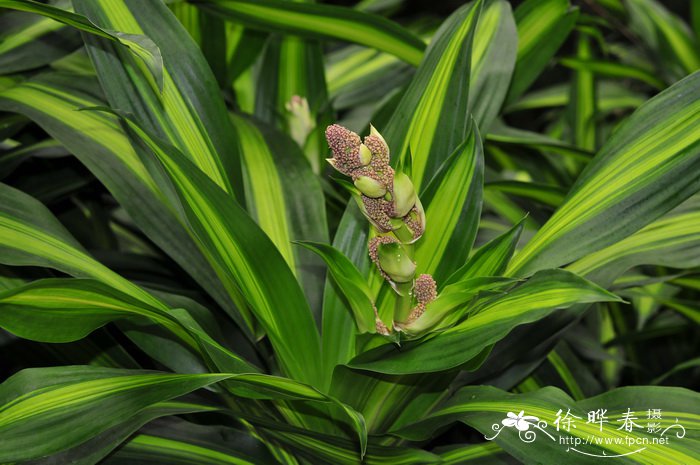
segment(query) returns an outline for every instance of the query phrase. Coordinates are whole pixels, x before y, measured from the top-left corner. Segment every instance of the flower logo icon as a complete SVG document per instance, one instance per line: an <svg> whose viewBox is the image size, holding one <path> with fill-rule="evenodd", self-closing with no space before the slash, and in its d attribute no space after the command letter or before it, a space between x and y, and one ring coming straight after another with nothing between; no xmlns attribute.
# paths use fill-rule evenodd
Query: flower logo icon
<svg viewBox="0 0 700 465"><path fill-rule="evenodd" d="M507 418L502 420L502 424L506 427L516 427L520 431L527 431L532 423L530 422L535 422L539 421L539 418L534 416L525 416L524 411L520 411L517 415L512 412L507 412Z"/></svg>

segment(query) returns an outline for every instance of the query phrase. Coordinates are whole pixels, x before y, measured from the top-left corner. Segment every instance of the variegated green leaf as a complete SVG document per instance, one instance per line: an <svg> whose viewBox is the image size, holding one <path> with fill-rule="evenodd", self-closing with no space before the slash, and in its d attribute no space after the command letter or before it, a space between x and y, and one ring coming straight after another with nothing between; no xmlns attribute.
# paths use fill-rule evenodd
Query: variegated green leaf
<svg viewBox="0 0 700 465"><path fill-rule="evenodd" d="M457 367L466 363L476 356L485 348L503 338L516 326L538 320L549 314L558 308L570 307L575 304L602 301L617 301L621 299L601 288L571 273L559 270L546 270L538 273L528 281L502 296L498 296L488 300L467 316L466 320L447 330L424 340L405 344L400 349L390 345L386 345L358 356L348 364L352 368L391 374L403 374L442 371Z"/></svg>
<svg viewBox="0 0 700 465"><path fill-rule="evenodd" d="M523 249L511 262L510 272L522 275L547 267L563 265L621 240L665 213L700 189L700 179L685 174L700 169L700 133L698 126L700 111L700 73L695 73L666 90L640 107L607 142L574 185L564 203ZM590 234L594 230L606 230L606 235ZM627 214L632 208L635 215Z"/></svg>
<svg viewBox="0 0 700 465"><path fill-rule="evenodd" d="M80 46L81 42L78 32L50 19L23 12L11 12L3 14L0 20L0 68L4 75L41 67L68 54ZM63 0L54 4L62 9L68 5L69 1Z"/></svg>
<svg viewBox="0 0 700 465"><path fill-rule="evenodd" d="M126 31L111 31L106 28L97 25L84 16L49 5L31 0L0 0L0 8L7 8L39 14L68 25L77 29L125 46L132 53L146 66L155 85L162 86L163 74L163 66L162 57L157 45L148 37L139 33L126 33Z"/></svg>
<svg viewBox="0 0 700 465"><path fill-rule="evenodd" d="M0 293L0 327L5 329L21 337L37 341L50 342L68 342L77 340L109 322L123 318L136 317L143 317L172 330L177 334L182 335L183 331L176 319L160 307L152 307L139 300L99 282L88 279L44 279Z"/></svg>
<svg viewBox="0 0 700 465"><path fill-rule="evenodd" d="M87 78L68 74L57 74L51 73L0 92L0 109L25 114L59 141L87 167L100 180L127 211L139 228L181 266L238 322L244 331L248 330L249 314L244 306L235 307L232 299L215 276L214 272L194 243L176 212L168 207L166 197L157 185L132 146L114 116L106 113L87 111L75 111L81 108L102 105L101 101L86 93L96 84Z"/></svg>
<svg viewBox="0 0 700 465"><path fill-rule="evenodd" d="M477 25L482 2L478 0L462 7L450 16L437 31L416 74L386 128L379 128L390 146L393 162L408 163L410 153L412 180L419 194L450 154L465 140L470 128L468 110L468 97L472 42Z"/></svg>
<svg viewBox="0 0 700 465"><path fill-rule="evenodd" d="M470 82L469 111L476 122L481 132L486 134L493 120L499 112L508 91L515 66L518 40L515 22L509 3L503 0L489 0L485 4L476 29L473 43L471 68L472 82Z"/></svg>
<svg viewBox="0 0 700 465"><path fill-rule="evenodd" d="M154 307L164 309L163 304L141 288L115 273L91 257L83 248L42 204L24 193L4 184L0 184L0 251L0 262L10 265L18 265L45 266L57 269L78 277L92 278Z"/></svg>
<svg viewBox="0 0 700 465"><path fill-rule="evenodd" d="M375 332L375 322L374 305L371 292L364 277L357 269L349 259L336 249L329 245L321 243L305 242L299 242L299 244L313 251L321 257L327 265L331 277L338 287L341 295L346 299L353 313L359 332Z"/></svg>
<svg viewBox="0 0 700 465"><path fill-rule="evenodd" d="M217 425L204 425L169 418L148 425L120 446L114 453L109 455L102 463L113 465L123 465L137 463L144 465L163 463L202 465L219 465L223 464L240 465L274 464L278 463L261 442L246 431Z"/></svg>
<svg viewBox="0 0 700 465"><path fill-rule="evenodd" d="M75 0L74 5L77 12L85 15L102 27L128 34L147 35L160 50L164 63L162 89L154 85L153 80L141 73L136 63L119 48L96 37L84 37L90 57L94 65L107 99L112 107L133 113L139 123L177 148L224 190L236 193L240 201L244 198L239 154L236 149L235 136L223 100L219 94L216 80L199 49L169 9L161 2L141 2L129 0L123 2Z"/></svg>
<svg viewBox="0 0 700 465"><path fill-rule="evenodd" d="M526 0L514 12L518 35L518 49L516 66L507 98L507 102L512 102L524 93L546 67L556 52L566 39L574 26L578 15L578 10L572 9L568 0Z"/></svg>
<svg viewBox="0 0 700 465"><path fill-rule="evenodd" d="M428 437L436 428L459 420L475 428L487 438L491 438L507 452L525 464L554 463L598 464L602 461L615 461L619 463L660 464L692 463L700 451L698 409L699 401L698 394L690 390L679 388L636 386L615 389L601 395L576 402L558 388L548 387L524 394L512 394L490 386L471 386L462 389L424 420L396 432L399 436L415 440ZM507 412L535 417L528 420L530 433L522 441L524 432L501 422L510 416ZM645 419L653 409L660 410L660 419L652 421L659 424L657 433L649 433ZM589 421L588 412L605 409L604 418L601 422ZM568 417L574 422L567 429L565 421L556 422L558 413L563 417L567 412L577 417ZM633 424L628 430L622 419L625 412L630 412Z"/></svg>
<svg viewBox="0 0 700 465"><path fill-rule="evenodd" d="M483 187L483 149L476 124L472 122L467 138L447 160L421 195L426 214L426 231L416 245L415 258L418 265L417 272L432 274L438 283L446 278L466 261L476 235L481 209L481 199Z"/></svg>
<svg viewBox="0 0 700 465"><path fill-rule="evenodd" d="M70 463L74 465L90 465L106 458L116 449L122 449L123 443L139 429L149 422L166 416L190 414L201 412L216 412L219 408L206 405L179 401L166 401L154 404L142 410L130 418L76 446L51 455L24 462L28 465L49 465L59 463ZM175 421L171 416L168 421Z"/></svg>
<svg viewBox="0 0 700 465"><path fill-rule="evenodd" d="M396 24L379 16L352 9L320 4L287 2L278 0L229 0L225 1L195 0L195 4L232 20L243 22L248 26L275 31L280 30L312 37L330 38L344 40L379 49L394 55L416 66L423 56L424 44L420 39Z"/></svg>
<svg viewBox="0 0 700 465"><path fill-rule="evenodd" d="M691 268L700 265L700 213L692 208L686 211L673 212L648 225L634 234L610 246L585 256L568 266L567 269L604 284L608 284L618 276L631 267L644 264L669 266L675 268Z"/></svg>
<svg viewBox="0 0 700 465"><path fill-rule="evenodd" d="M520 237L523 227L523 220L505 232L480 248L470 257L468 261L448 278L443 285L445 285L472 278L478 277L499 276L503 274L514 252Z"/></svg>
<svg viewBox="0 0 700 465"><path fill-rule="evenodd" d="M0 385L0 430L3 440L0 444L0 460L7 462L23 461L62 451L75 446L113 427L150 406L225 379L228 375L210 374L190 375L166 374L78 366L74 367L43 368L23 370Z"/></svg>
<svg viewBox="0 0 700 465"><path fill-rule="evenodd" d="M597 80L596 93L598 108L601 112L608 112L616 109L635 108L643 104L646 99L644 95L621 84L616 81L610 80ZM565 106L569 99L570 93L568 84L561 84L536 90L525 95L516 102L506 108L507 112L532 109L536 109Z"/></svg>
<svg viewBox="0 0 700 465"><path fill-rule="evenodd" d="M677 80L700 69L700 54L698 50L698 40L691 32L686 23L666 8L663 3L655 0L625 0L624 4L630 16L630 26L646 44L660 64L659 70L661 74L671 80Z"/></svg>
<svg viewBox="0 0 700 465"><path fill-rule="evenodd" d="M232 115L232 120L238 134L240 148L244 161L244 178L247 210L276 246L302 285L314 313L320 313L323 279L322 263L315 255L306 250L292 247L292 240L328 241L328 237L322 187L301 150L289 137L272 127L240 115Z"/></svg>
<svg viewBox="0 0 700 465"><path fill-rule="evenodd" d="M198 246L216 272L218 277L232 295L241 293L275 348L284 372L294 378L314 385L319 382L319 368L316 362L319 358L320 344L319 336L307 301L291 270L282 256L267 236L235 201L230 193L225 192L175 148L155 139L129 118L124 118L134 141L139 143L144 157L151 157L154 163L161 163L162 169L153 165L154 170L164 170L177 195L177 199L173 199L189 223L190 231ZM285 308L286 312L279 312L279 308Z"/></svg>

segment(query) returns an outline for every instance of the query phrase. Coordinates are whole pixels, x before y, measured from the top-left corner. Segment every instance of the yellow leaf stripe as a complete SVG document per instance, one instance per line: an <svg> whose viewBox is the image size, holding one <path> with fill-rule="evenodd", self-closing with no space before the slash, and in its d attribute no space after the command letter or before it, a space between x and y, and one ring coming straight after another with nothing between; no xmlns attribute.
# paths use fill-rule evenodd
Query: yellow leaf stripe
<svg viewBox="0 0 700 465"><path fill-rule="evenodd" d="M244 166L246 189L246 201L248 210L278 249L291 269L295 271L295 260L293 252L289 227L286 214L285 199L279 173L273 156L262 134L253 124L241 116L232 114L231 118L236 129L244 160Z"/></svg>
<svg viewBox="0 0 700 465"><path fill-rule="evenodd" d="M30 81L8 89L0 93L0 98L5 99L36 108L71 127L82 129L81 137L89 138L93 143L106 148L126 165L142 183L155 193L160 192L155 183L123 132L116 117L106 113L89 112L76 110L102 105L99 101L81 97L37 81Z"/></svg>
<svg viewBox="0 0 700 465"><path fill-rule="evenodd" d="M407 136L396 153L401 154L408 153L409 147L413 160L411 176L415 187L419 192L424 179L425 171L432 144L435 139L441 137L438 125L440 121L439 116L447 102L445 100L459 55L463 50L464 42L473 28L479 12L478 4L471 8L469 14L451 36L450 41L432 73L431 78L420 99L413 115L408 125Z"/></svg>
<svg viewBox="0 0 700 465"><path fill-rule="evenodd" d="M530 272L536 266L543 266L537 262L538 256L553 249L565 258L544 258L545 266L559 266L579 257L569 253L565 249L574 249L585 241L593 241L596 237L582 235L587 223L606 220L614 227L622 228L626 221L644 221L644 208L669 209L676 205L672 203L656 206L653 195L670 195L663 190L665 186L676 181L670 173L684 164L694 163L700 150L700 133L697 128L700 117L700 100L696 91L700 83L700 73L695 73L643 105L600 151L574 187L564 203L513 260L510 265L509 273ZM625 204L641 192L649 191L657 186L656 190L647 194L646 205L640 200L641 206L636 206L638 213L624 217L612 216L611 211L620 212ZM569 245L561 239L572 233L582 237ZM602 246L609 245L612 241L601 238Z"/></svg>
<svg viewBox="0 0 700 465"><path fill-rule="evenodd" d="M387 52L413 65L418 65L422 59L424 47L422 41L396 24L381 17L348 8L335 7L328 5L318 5L266 0L231 0L223 2L200 0L196 4L233 20L246 22L247 26L278 30L289 30L299 33L350 41Z"/></svg>
<svg viewBox="0 0 700 465"><path fill-rule="evenodd" d="M148 73L144 74L152 89L144 89L142 81L137 77L133 78L134 83L141 88L140 97L145 99L151 113L158 121L161 127L167 134L170 141L179 148L205 173L216 183L225 190L230 191L231 187L219 155L216 151L207 131L192 105L175 82L167 67L162 68L162 90L157 88L157 83L148 77ZM127 5L121 0L98 0L93 6L99 10L106 27L128 34L146 35ZM122 60L127 68L140 67L138 62L129 59L126 55L121 55Z"/></svg>
<svg viewBox="0 0 700 465"><path fill-rule="evenodd" d="M586 275L613 262L635 254L641 254L661 249L680 247L686 245L690 247L694 244L700 244L700 212L689 212L680 215L665 217L651 224L618 243L581 258L566 268L580 275Z"/></svg>

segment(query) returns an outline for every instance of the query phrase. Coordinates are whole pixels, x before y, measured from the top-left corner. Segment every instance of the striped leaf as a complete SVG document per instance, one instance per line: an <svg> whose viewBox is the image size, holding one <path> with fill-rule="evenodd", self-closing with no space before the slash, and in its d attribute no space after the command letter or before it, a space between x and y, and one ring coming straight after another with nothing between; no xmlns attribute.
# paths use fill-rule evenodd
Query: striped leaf
<svg viewBox="0 0 700 465"><path fill-rule="evenodd" d="M536 201L538 203L553 207L557 207L561 205L567 192L558 187L550 185L531 182L507 181L495 181L487 183L484 187L488 191L496 191L502 193L529 199Z"/></svg>
<svg viewBox="0 0 700 465"><path fill-rule="evenodd" d="M321 4L290 2L275 0L228 0L224 1L194 0L195 4L231 20L241 22L250 27L276 32L280 31L317 38L343 40L378 49L394 55L409 63L416 65L420 62L425 46L421 40L402 27L382 17L353 9Z"/></svg>
<svg viewBox="0 0 700 465"><path fill-rule="evenodd" d="M481 208L484 162L481 141L476 124L472 122L468 137L447 160L421 195L421 201L425 207L426 221L426 229L421 239L416 243L415 260L418 265L417 273L431 273L437 282L440 282L465 263L471 249L478 227Z"/></svg>
<svg viewBox="0 0 700 465"><path fill-rule="evenodd" d="M672 82L700 69L700 52L698 52L698 40L692 33L685 22L671 12L660 2L653 0L625 0L625 5L630 17L630 27L646 45L651 51L655 59L659 61L659 72Z"/></svg>
<svg viewBox="0 0 700 465"><path fill-rule="evenodd" d="M596 93L598 108L601 112L608 112L615 109L636 108L642 104L647 100L645 96L615 81L609 80L597 80ZM525 95L516 102L505 109L506 112L511 112L532 109L556 107L562 107L566 105L569 100L570 93L568 84L561 84L533 91Z"/></svg>
<svg viewBox="0 0 700 465"><path fill-rule="evenodd" d="M142 155L162 164L162 168L152 165L154 170L163 169L177 194L177 199L173 199L190 225L190 231L198 246L217 273L218 277L232 295L240 292L270 339L285 373L296 379L315 385L319 380L319 368L315 361L319 358L320 340L309 306L299 285L282 256L265 234L235 201L230 193L225 192L175 148L155 139L129 118L123 118L134 141L141 144Z"/></svg>
<svg viewBox="0 0 700 465"><path fill-rule="evenodd" d="M591 162L571 190L564 203L512 261L509 272L524 275L543 268L563 265L623 239L671 209L700 189L700 178L685 175L700 169L700 130L697 123L700 112L700 73L695 73L666 90L644 104L617 130ZM606 230L606 235L590 234L594 230Z"/></svg>
<svg viewBox="0 0 700 465"><path fill-rule="evenodd" d="M473 42L471 69L472 81L470 85L470 95L469 110L482 133L486 134L493 120L499 112L508 91L516 60L518 38L515 23L511 9L510 4L504 0L491 0L486 2L479 19Z"/></svg>
<svg viewBox="0 0 700 465"><path fill-rule="evenodd" d="M481 0L477 0L461 7L444 22L435 34L422 62L386 128L379 128L391 148L393 163L407 163L410 155L412 180L419 193L431 179L446 159L467 137L469 131L468 98L472 43L481 8Z"/></svg>
<svg viewBox="0 0 700 465"><path fill-rule="evenodd" d="M691 210L671 213L650 224L634 234L610 246L588 255L576 261L567 267L571 271L584 275L597 282L607 284L630 268L643 264L668 266L674 268L691 268L700 265L700 212Z"/></svg>
<svg viewBox="0 0 700 465"><path fill-rule="evenodd" d="M326 465L355 465L359 463L371 465L419 465L435 463L441 463L439 457L425 450L403 446L395 447L377 444L368 444L367 453L362 460L355 451L351 442L345 439L324 434L306 431L273 423L256 420L255 424L265 439L279 443L292 450L300 457L307 457L315 463Z"/></svg>
<svg viewBox="0 0 700 465"><path fill-rule="evenodd" d="M359 46L348 46L325 55L325 73L329 96L333 103L333 109L340 110L351 108L366 103L377 103L387 96L401 88L408 83L413 75L415 68L403 62L391 55Z"/></svg>
<svg viewBox="0 0 700 465"><path fill-rule="evenodd" d="M135 298L111 288L97 281L86 279L44 279L0 293L0 326L14 334L27 339L45 342L71 342L82 338L93 331L109 322L123 318L136 317L143 317L172 330L177 334L182 335L183 329L173 317L161 308L148 306Z"/></svg>
<svg viewBox="0 0 700 465"><path fill-rule="evenodd" d="M489 242L480 248L470 257L468 261L448 278L443 285L450 284L476 277L480 277L499 276L503 274L514 252L520 237L523 227L524 220L521 221L504 233Z"/></svg>
<svg viewBox="0 0 700 465"><path fill-rule="evenodd" d="M108 456L117 448L121 451L123 447L122 443L135 433L139 428L152 421L167 416L189 414L200 412L216 412L218 408L205 405L176 401L157 402L142 410L127 420L93 437L87 441L76 446L51 455L24 462L30 465L49 465L59 463L70 463L74 465L90 465L98 462Z"/></svg>
<svg viewBox="0 0 700 465"><path fill-rule="evenodd" d="M152 423L124 443L102 463L113 465L138 463L143 465L163 463L203 465L215 465L228 464L243 465L270 464L277 463L259 440L254 438L246 432L236 429L215 425L201 425L173 418L169 418Z"/></svg>
<svg viewBox="0 0 700 465"><path fill-rule="evenodd" d="M344 363L355 356L356 344L355 340L356 330L356 325L347 306L347 302L340 292L336 291L331 280L327 279L324 291L323 308L322 343L322 352L324 356L324 386L329 387L336 365ZM352 262L361 273L369 271L369 258L366 247L368 236L368 229L365 224L366 220L357 205L354 201L349 203L348 209L342 217L332 245Z"/></svg>
<svg viewBox="0 0 700 465"><path fill-rule="evenodd" d="M184 309L170 310L161 300L157 300L158 307L147 304L94 280L61 278L40 280L0 293L0 327L21 337L35 341L61 343L77 341L109 322L130 319L132 325L119 324L120 329L147 354L172 369L198 370L207 369L202 360L207 361L210 368L220 371L253 373L259 370L212 339ZM149 321L144 330L142 321Z"/></svg>
<svg viewBox="0 0 700 465"><path fill-rule="evenodd" d="M201 50L217 80L221 88L228 88L230 83L229 72L229 45L227 27L222 19L199 9L187 2L177 2L167 5Z"/></svg>
<svg viewBox="0 0 700 465"><path fill-rule="evenodd" d="M91 257L83 248L42 204L22 192L4 184L0 185L0 262L9 265L32 266L43 266L53 268L77 277L91 278L156 308L164 309L163 304L141 288L115 273Z"/></svg>
<svg viewBox="0 0 700 465"><path fill-rule="evenodd" d="M443 461L442 465L455 465L475 463L476 464L492 464L505 465L509 463L509 456L504 450L495 443L479 443L453 447L447 447L446 450L438 450Z"/></svg>
<svg viewBox="0 0 700 465"><path fill-rule="evenodd" d="M375 323L374 306L371 292L364 277L357 269L351 261L335 248L327 244L308 242L298 242L301 246L305 247L319 255L326 263L331 277L342 295L347 301L351 309L360 333L369 332L376 332Z"/></svg>
<svg viewBox="0 0 700 465"><path fill-rule="evenodd" d="M584 150L595 151L597 144L596 135L597 99L595 93L595 75L590 67L585 66L576 69L572 80L571 97L569 108L572 132L571 141L574 145ZM577 58L583 60L589 60L593 58L593 50L590 37L580 32L577 42Z"/></svg>
<svg viewBox="0 0 700 465"><path fill-rule="evenodd" d="M113 32L97 25L84 16L32 0L0 0L0 8L8 8L42 15L85 32L118 44L125 47L145 65L154 84L161 87L163 78L163 66L162 57L157 45L148 37L138 32L130 33L123 31Z"/></svg>
<svg viewBox="0 0 700 465"><path fill-rule="evenodd" d="M550 136L530 131L509 127L498 121L492 125L491 131L486 138L487 142L497 142L502 144L517 145L534 148L546 153L552 153L562 155L572 159L584 162L589 162L592 154L591 152L561 141Z"/></svg>
<svg viewBox="0 0 700 465"><path fill-rule="evenodd" d="M0 20L0 68L3 74L15 73L41 67L68 54L79 47L82 43L78 32L50 19L23 12L5 12ZM60 8L66 7L68 2L64 0L53 3Z"/></svg>
<svg viewBox="0 0 700 465"><path fill-rule="evenodd" d="M132 113L140 124L177 148L224 190L235 193L238 199L243 199L240 157L236 149L235 136L215 78L200 50L170 10L161 2L144 2L130 0L115 2L107 0L91 1L75 0L74 5L77 12L83 14L102 27L130 34L142 34L148 36L160 50L164 62L162 89L154 85L154 81L139 71L138 66L119 47L93 36L84 36L88 52L93 63L108 101L112 107Z"/></svg>
<svg viewBox="0 0 700 465"><path fill-rule="evenodd" d="M0 385L0 429L4 440L0 448L0 457L4 460L19 460L61 451L81 443L122 422L156 402L161 402L216 382L224 382L235 395L253 399L279 399L331 403L338 406L350 420L350 425L357 433L360 444L359 453L364 454L367 438L363 417L351 408L309 386L286 378L253 373L237 374L216 374L172 375L155 372L110 369L85 366L25 369ZM44 444L26 436L25 431L36 428L48 437L55 436ZM70 436L56 434L56 429L66 428L66 421L76 425ZM23 451L14 451L13 447L32 442L36 445ZM83 424L85 415L93 417ZM4 459L19 454L19 459ZM88 414L96 411L100 414Z"/></svg>
<svg viewBox="0 0 700 465"><path fill-rule="evenodd" d="M538 273L529 280L501 297L499 296L487 301L471 312L465 321L424 341L404 344L399 351L394 345L383 346L356 357L348 364L352 368L366 370L389 374L404 374L442 371L465 364L478 355L485 348L503 338L516 326L538 320L551 313L556 309L570 307L576 304L603 301L619 301L619 298L599 287L571 273L560 270L547 270Z"/></svg>
<svg viewBox="0 0 700 465"><path fill-rule="evenodd" d="M73 75L51 73L0 92L0 109L25 114L38 124L72 153L100 180L143 232L160 247L197 281L240 326L245 331L250 331L250 316L245 306L236 307L231 297L217 279L214 272L194 243L176 212L169 208L165 196L153 179L120 127L118 119L107 113L75 111L80 108L97 106L103 103L85 92L96 84L91 80Z"/></svg>
<svg viewBox="0 0 700 465"><path fill-rule="evenodd" d="M658 90L664 89L667 85L662 81L653 73L645 69L622 63L576 57L578 58L564 58L559 61L562 65L572 69L592 72L600 76L625 79L625 78L638 80L651 86Z"/></svg>
<svg viewBox="0 0 700 465"><path fill-rule="evenodd" d="M225 379L226 375L207 374L197 375L174 375L101 368L76 366L72 367L40 368L23 370L0 385L0 430L3 440L0 444L0 462L11 462L27 460L62 451L83 443L96 435L116 426L149 406L187 393L197 389Z"/></svg>
<svg viewBox="0 0 700 465"><path fill-rule="evenodd" d="M231 115L232 120L237 132L244 163L244 180L247 210L278 249L303 286L308 300L315 314L320 313L323 276L322 263L314 254L306 250L292 247L293 240L329 241L322 188L300 148L286 135L267 125L239 115Z"/></svg>
<svg viewBox="0 0 700 465"><path fill-rule="evenodd" d="M528 89L547 66L554 55L566 39L574 26L578 15L578 10L571 8L568 0L526 0L514 12L518 35L518 48L516 65L510 89L507 98L507 102L513 102Z"/></svg>
<svg viewBox="0 0 700 465"><path fill-rule="evenodd" d="M511 455L525 464L556 463L597 464L607 460L623 463L662 464L692 463L700 452L698 409L700 399L697 393L683 388L637 386L614 389L604 394L576 402L556 387L548 387L524 394L512 394L490 386L471 386L463 388L425 420L395 432L398 436L415 440L426 438L440 426L459 421L474 427L486 437L491 438ZM528 429L535 434L529 435L524 442L516 428L503 427L502 422L510 411L515 415L522 411L547 423L534 428L535 420ZM650 409L661 409L661 419L657 420L661 429L656 434L648 432L645 420ZM575 416L573 426L565 430L563 421L558 424L562 427L557 429L555 422L560 409ZM587 422L588 412L606 408L606 422ZM623 429L622 415L629 411L636 417L631 432ZM666 428L670 428L664 435L668 441L659 441L660 435ZM571 438L579 438L579 444L575 444ZM682 429L673 424L682 424ZM602 440L599 445L595 438Z"/></svg>

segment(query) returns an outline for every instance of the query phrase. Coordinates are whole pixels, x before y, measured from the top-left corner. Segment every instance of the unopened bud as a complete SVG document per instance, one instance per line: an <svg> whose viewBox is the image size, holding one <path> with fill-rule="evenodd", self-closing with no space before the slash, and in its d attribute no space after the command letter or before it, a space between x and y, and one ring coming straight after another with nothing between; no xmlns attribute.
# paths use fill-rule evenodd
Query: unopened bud
<svg viewBox="0 0 700 465"><path fill-rule="evenodd" d="M387 154L388 153L389 149L388 145L383 137L379 132L374 126L370 124L370 135L379 139L386 149Z"/></svg>
<svg viewBox="0 0 700 465"><path fill-rule="evenodd" d="M354 185L359 189L361 193L368 197L375 198L383 197L387 192L387 190L383 183L371 177L367 176L360 176L354 181Z"/></svg>
<svg viewBox="0 0 700 465"><path fill-rule="evenodd" d="M315 127L315 124L306 98L295 95L284 105L289 114L287 119L288 121L290 135L300 147L304 147L307 137Z"/></svg>
<svg viewBox="0 0 700 465"><path fill-rule="evenodd" d="M378 260L382 271L388 275L391 280L397 283L403 283L410 282L414 276L416 268L416 264L411 259L402 244L394 241L393 243L379 244L378 251Z"/></svg>
<svg viewBox="0 0 700 465"><path fill-rule="evenodd" d="M409 213L416 203L417 196L413 185L409 177L403 173L397 173L394 177L393 185L394 199L394 211L392 216L399 218L406 216Z"/></svg>
<svg viewBox="0 0 700 465"><path fill-rule="evenodd" d="M365 144L361 144L360 147L360 152L359 152L361 164L367 166L370 162L372 157L372 153L371 151Z"/></svg>

